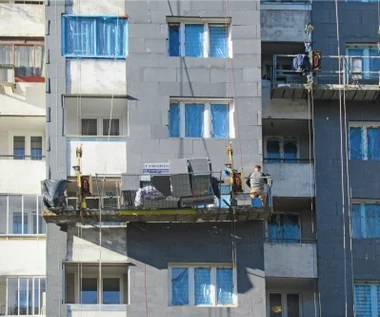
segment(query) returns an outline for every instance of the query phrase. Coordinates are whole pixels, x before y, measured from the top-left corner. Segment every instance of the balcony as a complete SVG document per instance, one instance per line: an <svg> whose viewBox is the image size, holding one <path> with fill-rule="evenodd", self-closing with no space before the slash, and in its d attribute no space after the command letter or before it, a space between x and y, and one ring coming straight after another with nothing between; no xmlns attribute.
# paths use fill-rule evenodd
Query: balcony
<svg viewBox="0 0 380 317"><path fill-rule="evenodd" d="M293 61L297 56L293 54L290 55L282 54L273 56L273 69L271 78L272 82L272 88L271 97L281 99L307 99L308 91L312 86L314 100L339 100L339 90L346 90L346 100L367 101L377 100L380 96L379 75L380 69L378 61L380 56L341 56L341 71L339 72L339 56L322 56L321 63L321 70L313 74L312 84L308 83L307 76L301 72L293 69ZM339 77L341 77L341 83L339 83Z"/></svg>
<svg viewBox="0 0 380 317"><path fill-rule="evenodd" d="M109 140L108 137L87 137L79 136L77 137L67 137L67 153L68 157L67 176L76 176L74 169L71 167L78 165L76 155L76 148L82 146L83 153L82 160L82 173L86 175L105 174L107 173L112 174L120 174L126 171L127 166L126 137L111 137Z"/></svg>
<svg viewBox="0 0 380 317"><path fill-rule="evenodd" d="M14 159L14 156L6 155L0 155L0 171L8 171L8 173L3 173L2 181L0 183L0 193L29 194L35 194L40 193L41 181L46 178L46 166L44 158L38 157L24 156L23 159Z"/></svg>
<svg viewBox="0 0 380 317"><path fill-rule="evenodd" d="M286 278L317 278L317 250L315 241L300 240L300 243L287 243L283 241L285 243L277 243L265 242L264 245L265 273L267 277Z"/></svg>
<svg viewBox="0 0 380 317"><path fill-rule="evenodd" d="M39 0L19 1L10 0L5 2L1 0L0 7L0 37L45 37L45 7L43 4L44 1Z"/></svg>

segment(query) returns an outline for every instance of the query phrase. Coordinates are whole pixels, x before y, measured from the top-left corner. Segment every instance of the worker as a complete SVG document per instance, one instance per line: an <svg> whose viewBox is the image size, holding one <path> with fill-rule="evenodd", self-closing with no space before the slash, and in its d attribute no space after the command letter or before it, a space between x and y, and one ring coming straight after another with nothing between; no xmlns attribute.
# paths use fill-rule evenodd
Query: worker
<svg viewBox="0 0 380 317"><path fill-rule="evenodd" d="M251 188L250 195L251 198L254 199L258 197L261 201L262 206L265 206L265 199L266 197L264 189L264 185L267 184L267 178L268 174L265 174L261 172L261 167L260 165L256 165L253 172L249 175L246 184Z"/></svg>

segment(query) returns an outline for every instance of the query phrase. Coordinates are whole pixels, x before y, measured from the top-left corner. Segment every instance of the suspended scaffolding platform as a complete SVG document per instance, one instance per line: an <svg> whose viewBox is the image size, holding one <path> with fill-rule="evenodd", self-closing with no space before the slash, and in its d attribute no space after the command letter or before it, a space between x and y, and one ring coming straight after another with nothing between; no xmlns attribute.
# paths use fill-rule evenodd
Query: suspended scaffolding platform
<svg viewBox="0 0 380 317"><path fill-rule="evenodd" d="M323 56L321 59L321 70L314 72L311 82L308 78L307 74L301 71L293 70L293 61L298 55L284 55L282 54L273 56L273 69L271 81L271 98L276 99L307 99L308 93L311 89L313 93L314 100L339 100L339 90L345 91L347 101L376 101L380 99L380 56L341 56L341 70L339 71L339 56ZM339 75L342 81L339 84Z"/></svg>

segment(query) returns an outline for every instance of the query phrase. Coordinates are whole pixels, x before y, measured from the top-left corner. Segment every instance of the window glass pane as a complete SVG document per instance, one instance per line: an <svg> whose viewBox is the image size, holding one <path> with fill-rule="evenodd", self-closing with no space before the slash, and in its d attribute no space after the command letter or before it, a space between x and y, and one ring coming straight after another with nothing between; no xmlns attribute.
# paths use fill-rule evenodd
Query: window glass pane
<svg viewBox="0 0 380 317"><path fill-rule="evenodd" d="M42 160L42 137L31 137L31 159L34 160Z"/></svg>
<svg viewBox="0 0 380 317"><path fill-rule="evenodd" d="M105 136L112 135L110 136L115 136L120 135L119 126L119 119L103 119L103 135ZM111 120L111 129L109 129L109 124Z"/></svg>
<svg viewBox="0 0 380 317"><path fill-rule="evenodd" d="M268 240L272 242L294 243L298 243L301 237L301 234L299 224L299 217L296 215L282 215L274 214L268 222Z"/></svg>
<svg viewBox="0 0 380 317"><path fill-rule="evenodd" d="M348 58L347 63L347 70L348 74L347 74L349 79L352 79L352 76L356 73L361 73L363 70L363 59L361 58L357 58L353 57L355 58ZM347 55L350 56L363 56L363 49L347 49Z"/></svg>
<svg viewBox="0 0 380 317"><path fill-rule="evenodd" d="M169 56L180 56L180 40L179 36L180 32L179 33L180 26L178 25L169 25Z"/></svg>
<svg viewBox="0 0 380 317"><path fill-rule="evenodd" d="M368 146L368 159L371 160L380 160L380 128L378 127L369 127L371 128L367 128Z"/></svg>
<svg viewBox="0 0 380 317"><path fill-rule="evenodd" d="M349 141L350 149L350 159L353 160L362 160L363 158L362 145L362 128L358 127L350 127Z"/></svg>
<svg viewBox="0 0 380 317"><path fill-rule="evenodd" d="M173 103L171 105L170 103L169 118L169 137L179 137L180 135L180 108L179 104Z"/></svg>
<svg viewBox="0 0 380 317"><path fill-rule="evenodd" d="M216 284L217 305L232 305L233 303L233 273L231 268L217 268Z"/></svg>
<svg viewBox="0 0 380 317"><path fill-rule="evenodd" d="M28 279L20 278L19 281L20 288L19 289L19 314L22 315L28 315Z"/></svg>
<svg viewBox="0 0 380 317"><path fill-rule="evenodd" d="M285 139L284 142L284 162L287 163L297 163L298 150L297 141L298 140L291 140Z"/></svg>
<svg viewBox="0 0 380 317"><path fill-rule="evenodd" d="M171 275L172 291L172 305L188 305L189 303L189 294L188 290L189 284L189 280L188 269L186 268L172 268L171 271L172 277Z"/></svg>
<svg viewBox="0 0 380 317"><path fill-rule="evenodd" d="M126 57L127 53L127 19L123 19L106 17L97 17L96 20L96 29L97 33L96 44L96 52L97 56L113 57L117 57L121 58Z"/></svg>
<svg viewBox="0 0 380 317"><path fill-rule="evenodd" d="M39 77L42 76L43 78L44 74L44 47L42 46L35 46L35 60L34 69L35 73L34 75Z"/></svg>
<svg viewBox="0 0 380 317"><path fill-rule="evenodd" d="M27 313L28 315L33 314L33 278L28 278L27 281L28 281L27 294Z"/></svg>
<svg viewBox="0 0 380 317"><path fill-rule="evenodd" d="M287 294L287 305L288 317L299 317L299 298L298 294Z"/></svg>
<svg viewBox="0 0 380 317"><path fill-rule="evenodd" d="M31 230L28 230L28 223L24 224L25 229L23 230L27 229L27 233L35 234L39 233L37 231L37 205L36 196L24 196L24 219L26 219L30 218L31 220Z"/></svg>
<svg viewBox="0 0 380 317"><path fill-rule="evenodd" d="M203 40L204 42L204 25L202 24L189 24L185 25L185 55L191 57L203 57L204 55L203 51L204 49Z"/></svg>
<svg viewBox="0 0 380 317"><path fill-rule="evenodd" d="M366 238L379 238L380 236L380 205L376 204L366 204L365 207L365 220L366 234Z"/></svg>
<svg viewBox="0 0 380 317"><path fill-rule="evenodd" d="M24 215L24 229L22 226L22 196L14 195L16 196L10 196L9 199L9 215L10 227L12 231L11 233L13 234L17 234L28 233L28 220L27 215Z"/></svg>
<svg viewBox="0 0 380 317"><path fill-rule="evenodd" d="M33 288L34 296L33 311L35 315L39 315L40 313L39 307L40 299L40 291L39 293L40 285L40 279L35 277L34 282Z"/></svg>
<svg viewBox="0 0 380 317"><path fill-rule="evenodd" d="M95 18L86 18L76 16L78 17L64 17L65 27L64 38L64 54L72 56L95 56Z"/></svg>
<svg viewBox="0 0 380 317"><path fill-rule="evenodd" d="M25 159L25 137L21 136L14 136L13 139L13 151L14 159Z"/></svg>
<svg viewBox="0 0 380 317"><path fill-rule="evenodd" d="M268 141L267 139L266 146L267 153L266 155L269 160L269 162L279 162L280 160L280 144L279 140L269 139Z"/></svg>
<svg viewBox="0 0 380 317"><path fill-rule="evenodd" d="M97 119L82 119L82 135L97 135Z"/></svg>
<svg viewBox="0 0 380 317"><path fill-rule="evenodd" d="M371 286L369 285L355 285L355 302L356 316L359 317L372 317L372 311L371 290Z"/></svg>
<svg viewBox="0 0 380 317"><path fill-rule="evenodd" d="M380 54L377 48L370 48L369 51L369 56L373 56L376 58L369 58L369 71L374 72L376 73L370 73L368 77L370 78L374 78L378 79L380 68Z"/></svg>
<svg viewBox="0 0 380 317"><path fill-rule="evenodd" d="M0 196L0 234L5 234L7 233L6 228L7 230L7 196Z"/></svg>
<svg viewBox="0 0 380 317"><path fill-rule="evenodd" d="M34 51L34 46L21 46L17 45L16 47L15 45L15 65L16 77L23 77L27 76L29 77L34 76L34 60L35 56Z"/></svg>
<svg viewBox="0 0 380 317"><path fill-rule="evenodd" d="M270 317L282 317L282 309L281 298L281 294L270 294L269 297L270 297L269 302L270 300Z"/></svg>
<svg viewBox="0 0 380 317"><path fill-rule="evenodd" d="M203 137L204 125L204 105L202 104L186 104L185 107L185 136L188 137Z"/></svg>
<svg viewBox="0 0 380 317"><path fill-rule="evenodd" d="M351 207L352 228L353 239L354 238L362 238L362 224L361 209L361 205L359 204L352 204Z"/></svg>
<svg viewBox="0 0 380 317"><path fill-rule="evenodd" d="M16 278L9 278L7 279L8 283L7 287L8 304L8 308L7 306L8 311L8 315L18 315L18 279Z"/></svg>
<svg viewBox="0 0 380 317"><path fill-rule="evenodd" d="M120 304L120 279L118 278L104 278L103 281L103 304Z"/></svg>
<svg viewBox="0 0 380 317"><path fill-rule="evenodd" d="M194 271L194 301L195 305L210 305L211 303L211 272L210 268L195 268Z"/></svg>
<svg viewBox="0 0 380 317"><path fill-rule="evenodd" d="M98 300L97 283L97 279L95 278L82 278L81 283L82 281L81 296L81 303L84 304L97 304Z"/></svg>
<svg viewBox="0 0 380 317"><path fill-rule="evenodd" d="M228 110L228 106L225 104L212 104L211 107L211 136L214 138L227 138L229 133L228 129L229 123Z"/></svg>
<svg viewBox="0 0 380 317"><path fill-rule="evenodd" d="M224 58L228 57L228 28L227 26L217 25L209 25L210 49L210 57L219 57Z"/></svg>
<svg viewBox="0 0 380 317"><path fill-rule="evenodd" d="M42 215L42 211L43 207L42 197L40 196L39 196L38 213L39 224L38 231L39 234L45 234L46 232L46 223Z"/></svg>
<svg viewBox="0 0 380 317"><path fill-rule="evenodd" d="M40 288L39 292L40 290L39 301L39 307L40 311L43 306L43 293L47 292L46 291L46 279L44 278L40 278Z"/></svg>
<svg viewBox="0 0 380 317"><path fill-rule="evenodd" d="M0 64L14 64L13 57L13 47L9 45L0 45Z"/></svg>

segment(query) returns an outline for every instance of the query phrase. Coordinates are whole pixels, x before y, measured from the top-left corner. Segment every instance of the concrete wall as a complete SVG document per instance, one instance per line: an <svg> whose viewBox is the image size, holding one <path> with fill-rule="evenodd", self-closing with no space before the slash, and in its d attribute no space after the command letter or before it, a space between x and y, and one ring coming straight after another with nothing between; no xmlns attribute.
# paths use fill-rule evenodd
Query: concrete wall
<svg viewBox="0 0 380 317"><path fill-rule="evenodd" d="M154 316L215 316L219 317L232 315L260 317L265 316L265 289L263 247L262 222L250 222L246 223L237 223L235 234L240 238L236 240L237 264L237 278L238 308L212 308L169 306L168 290L168 263L172 262L183 263L231 263L231 226L226 224L151 224L140 227L129 225L127 230L128 254L129 260L132 264L130 271L131 289L131 303L128 307L128 316L133 317L144 315L146 310L146 298L148 298L148 304L149 315Z"/></svg>
<svg viewBox="0 0 380 317"><path fill-rule="evenodd" d="M46 273L46 242L44 237L38 237L40 238L14 240L12 239L0 239L0 246L1 254L0 261L0 276L44 276Z"/></svg>
<svg viewBox="0 0 380 317"><path fill-rule="evenodd" d="M265 275L269 277L304 278L317 278L317 259L316 244L278 243L264 243Z"/></svg>
<svg viewBox="0 0 380 317"><path fill-rule="evenodd" d="M216 170L223 168L225 161L224 153L226 144L225 140L208 140L186 138L180 139L168 139L168 113L170 96L197 97L236 97L235 102L237 121L240 127L239 132L243 150L242 161L245 168L261 161L260 147L261 143L261 114L260 31L258 2L236 1L229 3L226 14L224 1L129 1L127 5L129 20L129 54L127 60L128 94L138 100L129 102L130 139L127 145L128 161L128 172L138 172L144 162L166 162L173 157L190 157L209 156ZM225 17L226 15L232 17L232 32L233 54L232 60L213 58L184 58L167 56L167 47L166 16L182 16ZM236 160L236 164L240 165L240 151L236 138L233 142ZM232 84L232 73L236 83Z"/></svg>
<svg viewBox="0 0 380 317"><path fill-rule="evenodd" d="M271 41L294 42L302 42L306 39L304 31L304 28L307 23L311 22L311 6L304 3L292 4L287 3L285 4L267 3L269 4L261 4L261 35L262 41Z"/></svg>
<svg viewBox="0 0 380 317"><path fill-rule="evenodd" d="M9 4L4 3L0 3L0 37L44 37L45 33L45 23L44 5L16 4L11 3ZM11 24L14 27L10 27Z"/></svg>

